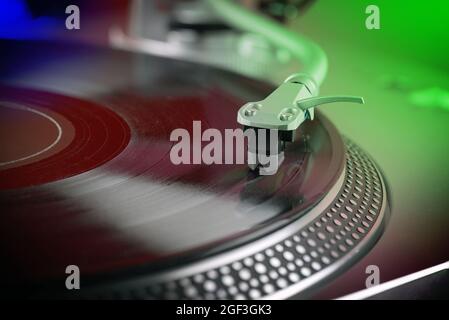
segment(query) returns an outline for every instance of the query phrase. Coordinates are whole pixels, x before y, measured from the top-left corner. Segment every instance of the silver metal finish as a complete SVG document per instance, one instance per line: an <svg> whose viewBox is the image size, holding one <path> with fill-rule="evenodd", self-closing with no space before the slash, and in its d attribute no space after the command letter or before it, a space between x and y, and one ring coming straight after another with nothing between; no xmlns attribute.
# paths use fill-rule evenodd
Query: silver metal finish
<svg viewBox="0 0 449 320"><path fill-rule="evenodd" d="M346 168L333 190L313 209L307 214L281 229L261 239L204 260L149 276L140 277L130 280L120 281L100 287L82 289L81 294L86 298L103 298L180 299L249 299L268 298L279 299L293 296L306 297L309 289L342 270L354 260L364 255L374 243L382 230L387 209L386 190L381 176L375 165L365 153L352 143L347 140Z"/></svg>
<svg viewBox="0 0 449 320"><path fill-rule="evenodd" d="M260 239L205 259L158 273L92 287L84 287L80 293L84 298L161 299L241 299L307 297L308 289L331 277L365 254L380 236L388 209L386 197L386 189L381 175L373 161L360 149L351 142L347 140L346 168L334 187L311 211L284 227ZM167 31L164 41L153 39L135 33L127 34L119 29L112 29L110 35L111 44L121 49L196 62L232 71L277 85L289 74L301 68L299 62L294 59L291 52L275 47L264 38L254 34L229 31L207 33L197 37L184 37L176 32ZM309 78L301 74L293 74L271 95L264 100L244 105L238 115L239 123L249 126L272 129L295 130L304 120L315 117L313 107L323 103L344 101L363 103L363 99L355 97L318 97L318 86ZM248 155L257 158L257 153ZM290 114L290 108L297 111Z"/></svg>
<svg viewBox="0 0 449 320"><path fill-rule="evenodd" d="M263 101L249 102L241 107L238 113L237 120L241 125L259 128L285 130L296 130L308 117L308 111L300 109L297 104L301 99L312 97L313 93L306 85L302 83L284 82L266 98Z"/></svg>
<svg viewBox="0 0 449 320"><path fill-rule="evenodd" d="M265 147L254 150L248 150L248 159L259 159L259 155L264 156L269 155L271 160L269 164L270 170L265 170L266 166L249 164L251 170L259 169L259 174L264 175L275 174L282 162L282 158L280 156L285 148L285 143L294 141L295 136L294 131L307 119L314 120L314 107L324 104L339 102L365 103L363 98L351 96L329 96L317 97L317 87L310 78L305 75L296 74L289 77L264 100L252 102L248 102L239 109L237 117L237 121L245 127L256 128L256 135L260 130L281 131L290 131L290 134L281 136L277 143L279 148L271 150L267 141Z"/></svg>
<svg viewBox="0 0 449 320"><path fill-rule="evenodd" d="M294 75L286 79L284 83L282 84L267 97L264 100L249 102L242 106L238 112L237 121L244 126L260 128L290 131L296 130L305 120L314 118L314 107L335 102L364 103L364 98L356 96L325 96L317 97L317 88L306 78L299 79L298 75Z"/></svg>
<svg viewBox="0 0 449 320"><path fill-rule="evenodd" d="M368 299L376 295L408 283L424 278L430 275L449 270L449 261L437 265L399 278L362 290L339 298L336 300L357 300Z"/></svg>

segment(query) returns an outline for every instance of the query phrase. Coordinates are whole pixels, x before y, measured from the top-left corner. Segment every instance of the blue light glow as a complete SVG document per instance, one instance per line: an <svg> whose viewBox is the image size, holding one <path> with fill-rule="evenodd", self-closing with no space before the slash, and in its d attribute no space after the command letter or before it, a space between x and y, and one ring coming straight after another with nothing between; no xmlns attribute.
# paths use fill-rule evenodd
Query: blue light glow
<svg viewBox="0 0 449 320"><path fill-rule="evenodd" d="M0 0L0 38L13 39L36 39L48 37L50 33L54 30L59 21L57 19L49 17L43 17L33 18L27 6L26 1L22 0Z"/></svg>

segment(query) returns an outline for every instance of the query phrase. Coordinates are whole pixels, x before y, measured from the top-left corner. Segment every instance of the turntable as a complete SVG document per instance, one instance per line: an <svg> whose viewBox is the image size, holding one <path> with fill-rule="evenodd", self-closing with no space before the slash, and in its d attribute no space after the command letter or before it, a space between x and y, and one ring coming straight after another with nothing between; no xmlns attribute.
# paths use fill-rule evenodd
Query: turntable
<svg viewBox="0 0 449 320"><path fill-rule="evenodd" d="M307 63L300 75L282 82L287 72L299 66L296 58L273 61L272 56L280 42L263 47L267 54L260 60L235 55L235 46L259 50L260 38L230 31L226 12L234 6L226 1L208 1L221 12L228 26L209 33L202 29L200 45L179 44L180 35L185 36L182 11L177 13L176 31L166 44L113 27L109 38L114 48L67 42L1 40L2 52L0 83L0 181L1 235L2 285L10 295L32 298L141 299L278 299L312 297L367 254L382 235L390 214L390 195L380 168L366 150L340 133L328 116L312 107L334 100L318 96L318 88L326 73L321 64ZM248 148L248 154L261 152L278 156L275 172L264 171L263 163L252 167L244 163L172 163L170 154L175 142L169 137L174 130L181 129L193 134L195 120L200 122L202 131L212 128L223 134L227 129L251 128L280 131L281 148L274 150ZM304 107L304 118L291 126L275 126L268 115L280 112L278 101ZM81 290L66 290L66 268L73 265L80 269ZM244 120L249 102L257 102L262 117ZM253 26L274 23L255 20L262 18L242 10ZM142 10L134 10L135 15L143 14L149 5L140 3ZM226 63L216 57L217 51L225 51ZM358 98L344 96L335 99L359 102ZM292 46L288 51L308 56ZM160 51L161 45L177 49ZM224 50L216 44L229 44Z"/></svg>

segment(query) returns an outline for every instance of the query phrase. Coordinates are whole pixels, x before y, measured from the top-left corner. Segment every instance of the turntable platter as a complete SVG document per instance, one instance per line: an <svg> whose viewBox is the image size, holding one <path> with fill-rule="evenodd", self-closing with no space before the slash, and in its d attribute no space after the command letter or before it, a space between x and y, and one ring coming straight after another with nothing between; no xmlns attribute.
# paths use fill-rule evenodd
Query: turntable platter
<svg viewBox="0 0 449 320"><path fill-rule="evenodd" d="M3 122L0 140L4 147L0 154L1 256L9 284L23 283L31 295L54 290L57 282L64 278L66 265L77 265L95 294L111 294L110 285L141 277L151 279L130 291L157 297L217 297L236 296L255 297L280 291L334 263L343 265L344 256L352 250L358 251L368 233L375 238L382 220L385 201L382 179L375 166L363 152L349 142L344 142L332 124L321 115L301 128L299 139L287 148L284 162L276 176L257 176L244 165L175 165L170 160L170 133L177 128L191 129L193 121L201 121L203 130L207 128L226 129L239 127L235 119L238 108L245 102L264 98L272 89L269 85L231 73L195 64L105 49L55 44L34 44L19 42L3 45L8 62L2 61L0 96L0 114ZM214 267L206 273L215 286L226 287L226 281L213 273L234 274L233 283L246 276L240 271L257 272L285 264L285 285L272 278L277 289L267 292L261 284L253 285L258 292L240 289L219 291L216 296L198 278L197 285L189 284L200 274L194 265L202 264L200 270L207 270L212 260ZM14 65L20 66L20 72L11 72ZM161 292L161 282L170 286ZM169 271L170 282L163 276Z"/></svg>

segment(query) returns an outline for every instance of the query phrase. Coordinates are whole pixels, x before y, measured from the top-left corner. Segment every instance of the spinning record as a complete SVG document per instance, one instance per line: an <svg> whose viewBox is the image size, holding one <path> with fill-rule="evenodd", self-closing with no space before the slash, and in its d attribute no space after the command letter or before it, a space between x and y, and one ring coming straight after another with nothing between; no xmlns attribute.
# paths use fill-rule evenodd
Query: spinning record
<svg viewBox="0 0 449 320"><path fill-rule="evenodd" d="M8 64L3 60L0 93L0 190L2 281L27 295L47 296L56 293L64 282L66 265L77 265L82 273L85 296L136 295L140 297L187 298L203 297L210 298L242 297L253 298L280 292L321 271L332 274L326 266L336 265L334 271L348 263L344 255L365 245L364 237L375 237L382 219L385 203L382 179L375 166L357 147L343 140L331 123L319 114L315 120L306 122L297 133L299 138L288 146L283 164L274 176L260 176L251 171L246 164L172 164L170 133L179 127L192 132L192 121L201 121L202 129L215 128L222 132L240 127L236 121L237 110L243 103L264 98L273 89L269 85L228 72L185 62L106 49L52 44L33 44L17 42L4 46ZM251 284L243 271L264 274L263 281ZM275 277L269 270L280 268L286 272ZM246 290L239 282L249 283ZM17 65L21 72L11 72Z"/></svg>

